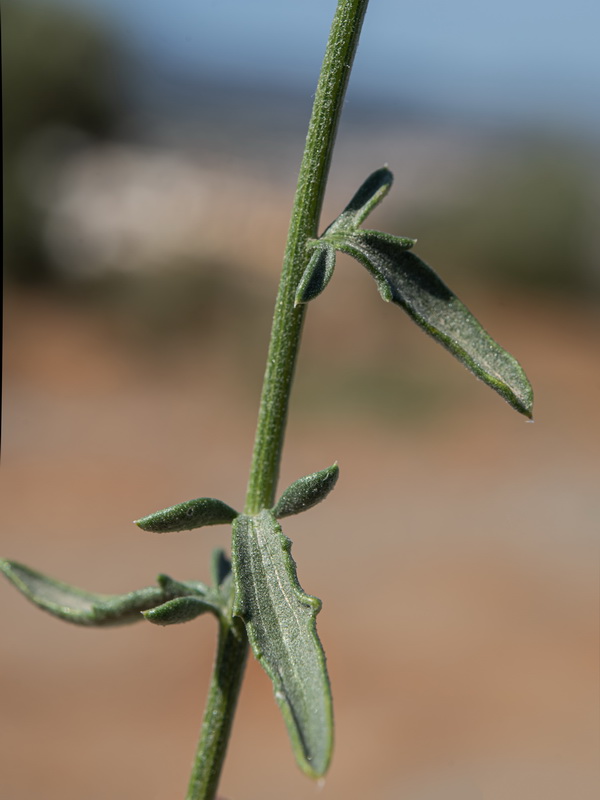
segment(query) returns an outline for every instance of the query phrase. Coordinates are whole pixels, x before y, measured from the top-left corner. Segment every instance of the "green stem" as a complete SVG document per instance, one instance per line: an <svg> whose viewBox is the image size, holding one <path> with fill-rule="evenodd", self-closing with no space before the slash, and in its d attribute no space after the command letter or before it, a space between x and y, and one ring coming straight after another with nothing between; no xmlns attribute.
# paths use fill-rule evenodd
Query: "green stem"
<svg viewBox="0 0 600 800"><path fill-rule="evenodd" d="M273 505L279 472L291 388L304 317L304 306L294 307L295 292L307 262L306 244L308 239L317 237L319 220L335 138L351 68L367 6L369 0L339 0L332 25L315 97L294 201L278 294L276 302L246 500L246 513L254 514Z"/></svg>
<svg viewBox="0 0 600 800"><path fill-rule="evenodd" d="M235 709L241 686L248 650L248 642L243 624L240 620L220 621L217 653L205 710L198 749L188 787L187 800L211 800L215 797L232 725Z"/></svg>
<svg viewBox="0 0 600 800"><path fill-rule="evenodd" d="M344 98L368 0L338 0L318 83L295 196L274 316L245 505L245 513L254 514L273 505L278 477L292 383L304 317L304 306L294 307L296 288L308 260L306 248L307 240L316 237L331 158ZM214 800L243 675L248 649L247 637L240 621L230 618L221 623L218 648L201 735L186 800Z"/></svg>

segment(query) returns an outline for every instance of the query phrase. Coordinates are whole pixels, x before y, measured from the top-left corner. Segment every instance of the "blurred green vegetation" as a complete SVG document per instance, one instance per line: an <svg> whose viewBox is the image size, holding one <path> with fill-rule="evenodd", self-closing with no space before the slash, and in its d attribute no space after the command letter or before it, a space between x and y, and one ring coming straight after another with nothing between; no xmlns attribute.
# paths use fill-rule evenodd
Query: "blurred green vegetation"
<svg viewBox="0 0 600 800"><path fill-rule="evenodd" d="M419 254L442 273L461 274L476 284L509 285L533 291L558 291L576 294L600 291L600 277L598 235L593 210L593 199L598 190L599 173L590 170L597 158L597 153L587 153L573 143L549 140L541 134L533 139L519 139L496 155L490 147L490 159L468 187L460 186L452 205L432 207L402 221L402 230L418 237Z"/></svg>
<svg viewBox="0 0 600 800"><path fill-rule="evenodd" d="M25 187L27 150L40 132L55 129L69 129L92 138L105 138L112 134L120 116L123 101L119 86L119 53L114 34L97 21L78 10L22 0L2 0L2 52L4 203L4 240L3 251L6 277L22 283L38 283L55 279L41 242L40 215Z"/></svg>
<svg viewBox="0 0 600 800"><path fill-rule="evenodd" d="M304 373L297 381L294 399L294 416L302 420L317 420L331 424L347 425L356 424L358 420L376 421L390 427L421 424L425 427L444 410L462 400L461 388L456 381L446 381L446 371L436 371L425 361L425 368L415 362L414 353L410 353L408 362L399 356L395 361L385 360L375 350L368 362L358 361L353 365L346 364L333 370L330 365L336 361L332 353L328 363L323 359Z"/></svg>
<svg viewBox="0 0 600 800"><path fill-rule="evenodd" d="M267 329L275 286L263 274L250 277L235 263L214 263L213 255L202 257L202 219L198 227L198 255L178 262L176 256L162 268L128 270L128 264L119 265L119 270L100 272L92 278L58 268L44 246L43 235L46 211L33 199L30 174L41 162L28 160L37 143L50 132L62 130L64 147L88 146L117 137L125 111L124 84L126 74L123 48L114 33L76 8L21 0L3 0L4 201L4 272L9 281L29 285L57 285L65 296L111 309L111 317L126 335L155 347L179 340L186 334L209 339L239 336L248 347ZM418 237L417 252L461 295L460 284L513 286L534 293L556 291L573 296L597 296L600 289L599 252L594 206L598 191L597 151L568 141L552 140L545 132L483 141L486 161L478 157L478 171L459 185L450 200L430 201L395 213L392 196L385 204L388 230ZM354 144L358 157L368 157L370 145L357 136ZM342 380L373 385L374 376L354 378L348 373ZM431 199L433 176L425 170L426 194ZM415 407L421 405L422 387L414 384ZM397 395L393 386L382 385L381 397ZM268 226L269 220L261 217L251 222L256 229ZM341 385L340 394L358 396ZM255 145L257 153L268 138Z"/></svg>

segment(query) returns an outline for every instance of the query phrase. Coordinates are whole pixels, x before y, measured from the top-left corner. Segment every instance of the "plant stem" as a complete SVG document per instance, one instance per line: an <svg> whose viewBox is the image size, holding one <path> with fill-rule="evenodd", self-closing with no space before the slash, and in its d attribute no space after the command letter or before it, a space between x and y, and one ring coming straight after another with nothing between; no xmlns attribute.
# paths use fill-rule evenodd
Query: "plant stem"
<svg viewBox="0 0 600 800"><path fill-rule="evenodd" d="M308 239L317 237L319 220L334 143L350 73L369 0L338 0L318 83L295 195L274 316L245 505L245 513L254 514L273 505L278 477L292 383L304 317L304 306L294 307L296 288L308 260L306 246ZM186 800L214 800L243 675L248 649L246 633L240 621L230 618L221 623L217 654L198 748Z"/></svg>
<svg viewBox="0 0 600 800"><path fill-rule="evenodd" d="M278 477L292 383L304 316L304 306L294 307L295 292L307 262L306 244L308 239L317 237L319 220L335 138L349 76L367 6L369 0L339 0L332 25L317 88L295 195L278 294L276 302L246 501L246 513L254 514L273 505Z"/></svg>
<svg viewBox="0 0 600 800"><path fill-rule="evenodd" d="M248 650L248 643L243 623L235 618L232 622L220 621L217 652L203 722L198 749L188 787L186 800L211 800L215 797L232 725L235 709L241 686Z"/></svg>

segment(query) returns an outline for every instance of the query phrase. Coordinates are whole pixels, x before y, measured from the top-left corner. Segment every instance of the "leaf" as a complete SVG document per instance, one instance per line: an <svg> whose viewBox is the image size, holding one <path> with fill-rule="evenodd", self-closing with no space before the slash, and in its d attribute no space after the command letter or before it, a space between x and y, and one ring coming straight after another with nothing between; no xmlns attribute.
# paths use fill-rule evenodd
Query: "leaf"
<svg viewBox="0 0 600 800"><path fill-rule="evenodd" d="M239 513L220 500L212 498L198 498L184 502L154 513L135 521L135 524L143 530L159 533L189 530L205 526L229 523L233 521Z"/></svg>
<svg viewBox="0 0 600 800"><path fill-rule="evenodd" d="M328 244L317 244L298 285L295 298L295 305L306 303L315 298L325 289L331 279L335 266L336 253L335 249Z"/></svg>
<svg viewBox="0 0 600 800"><path fill-rule="evenodd" d="M206 585L200 582L192 581L178 581L165 574L158 574L157 581L159 585L164 591L166 597L170 598L187 596L191 595L204 597L209 590Z"/></svg>
<svg viewBox="0 0 600 800"><path fill-rule="evenodd" d="M339 468L337 464L299 479L290 485L283 493L273 510L274 517L279 518L294 515L311 508L323 500L333 489L339 476Z"/></svg>
<svg viewBox="0 0 600 800"><path fill-rule="evenodd" d="M318 240L312 243L314 251L301 278L296 291L295 304L307 303L317 297L326 287L331 279L335 267L336 247L331 245L337 234L346 234L355 232L359 226L388 193L393 181L393 175L387 167L382 167L374 172L365 180L344 210L329 226ZM387 301L391 299L387 282L379 280L377 273L373 273L383 299ZM413 247L415 240L407 238L398 239L407 248Z"/></svg>
<svg viewBox="0 0 600 800"><path fill-rule="evenodd" d="M493 340L467 308L451 291L428 265L412 253L408 252L403 242L396 237L376 231L358 230L353 233L335 236L335 247L354 257L370 271L379 275L378 280L388 283L391 300L402 307L420 327L446 348L474 374L502 396L512 407L529 418L532 416L533 390L520 364Z"/></svg>
<svg viewBox="0 0 600 800"><path fill-rule="evenodd" d="M231 562L226 555L224 549L218 548L213 550L211 558L211 576L213 583L215 589L221 586L231 574Z"/></svg>
<svg viewBox="0 0 600 800"><path fill-rule="evenodd" d="M141 612L165 601L168 597L161 587L147 587L122 595L108 595L88 592L48 577L28 567L16 562L1 560L0 567L5 575L22 594L40 608L64 620L75 624L87 626L107 626L131 623L142 620Z"/></svg>
<svg viewBox="0 0 600 800"><path fill-rule="evenodd" d="M295 563L291 555L291 542L284 534L272 512L265 510L255 516L240 515L233 524L232 556L236 596L234 613L243 619L255 655L271 679L276 699L282 712L297 763L303 771L312 777L319 777L325 773L329 765L333 743L332 702L323 649L317 635L315 618L321 607L320 600L304 593L297 580Z"/></svg>
<svg viewBox="0 0 600 800"><path fill-rule="evenodd" d="M393 175L389 169L384 166L371 174L362 184L344 210L326 230L323 236L340 231L352 231L362 224L366 218L388 193L393 183Z"/></svg>
<svg viewBox="0 0 600 800"><path fill-rule="evenodd" d="M220 616L221 612L220 607L206 599L196 596L184 596L175 598L151 609L142 612L143 617L150 622L156 624L165 626L169 625L182 623L193 620L198 616L207 612Z"/></svg>

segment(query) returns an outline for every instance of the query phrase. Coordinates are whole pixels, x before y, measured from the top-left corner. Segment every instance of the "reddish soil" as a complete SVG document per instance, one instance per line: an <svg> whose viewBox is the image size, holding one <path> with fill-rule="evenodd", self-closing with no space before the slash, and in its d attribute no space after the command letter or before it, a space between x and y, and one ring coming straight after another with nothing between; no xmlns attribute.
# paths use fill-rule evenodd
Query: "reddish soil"
<svg viewBox="0 0 600 800"><path fill-rule="evenodd" d="M334 694L337 742L332 769L320 788L297 771L267 678L251 659L220 793L229 800L373 799L380 800L593 800L599 791L598 540L600 509L600 342L597 310L546 303L531 313L527 305L490 304L485 298L477 313L527 368L537 393L536 423L530 426L416 332L417 343L397 356L398 371L409 353L421 370L449 376L449 404L394 420L388 409L380 418L359 408L323 409L313 395L311 412L293 407L281 484L339 460L340 484L325 504L286 523L304 589L324 599L318 627L327 653ZM225 528L155 537L136 530L129 520L181 500L208 494L241 506L256 414L256 377L248 389L247 375L262 370L260 352L247 358L209 330L199 344L183 341L169 353L129 341L106 313L77 308L61 299L12 293L6 301L1 524L3 554L59 578L101 592L122 592L151 583L162 570L178 578L207 579L209 553L228 541ZM37 611L3 581L0 747L0 795L7 800L174 800L184 795L213 655L215 624L209 619L161 630L146 623L102 632L70 627ZM369 363L372 342L356 338L361 313L349 294L349 314L357 314L345 341L336 326L326 338L336 349L323 367L321 334L338 312L332 304L314 313L298 378L298 398L323 390L353 358Z"/></svg>

